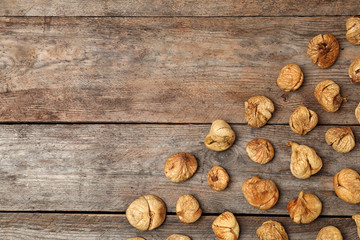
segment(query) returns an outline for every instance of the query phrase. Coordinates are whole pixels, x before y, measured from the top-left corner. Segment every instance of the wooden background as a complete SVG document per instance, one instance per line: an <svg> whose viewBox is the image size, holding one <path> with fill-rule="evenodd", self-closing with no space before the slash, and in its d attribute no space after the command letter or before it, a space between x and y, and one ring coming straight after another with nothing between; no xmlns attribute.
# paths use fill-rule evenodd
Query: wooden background
<svg viewBox="0 0 360 240"><path fill-rule="evenodd" d="M356 226L350 216L360 212L360 206L346 203L337 198L332 188L332 176L343 168L350 167L360 172L360 149L358 145L348 154L337 153L325 143L324 134L331 126L350 126L360 140L360 127L353 113L360 100L360 85L352 84L347 74L349 64L360 55L360 46L353 46L345 38L345 21L349 16L360 14L359 0L326 1L284 0L275 1L249 0L142 0L65 0L61 1L35 0L0 0L0 239L125 239L129 237L141 236L147 239L165 239L172 233L185 233L193 239L215 239L210 226L217 215L226 210L234 212L238 219L241 230L240 239L256 239L256 229L266 220L277 220L285 226L291 240L315 239L318 232L323 226L334 225L341 230L345 240L357 239ZM153 231L141 232L129 225L124 214L127 207L133 200L144 194L156 194L167 203L168 216L163 226ZM242 181L255 175L274 180L280 191L280 198L275 207L267 211L262 211L249 206L241 192ZM324 166L319 173L306 180L294 179L289 170L291 149L284 144L289 140L314 147L323 160ZM319 33L331 33L339 40L341 50L338 60L331 68L323 70L313 65L306 55L307 45L310 39ZM296 196L302 189L319 197L323 203L323 214L314 222L308 225L298 225L291 222L286 210L287 202ZM164 176L163 165L168 156L181 151L193 153L199 160L199 170L189 181L173 184ZM275 102L276 113L263 129L251 129L244 121L244 101L254 95L265 95ZM231 124L237 135L235 145L227 151L218 153L205 149L203 142L212 121L222 118ZM336 113L326 113L314 98L313 91L318 82L326 79L335 80L341 87L342 95L350 100ZM288 128L288 119L293 110L302 103L319 114L319 126L302 138ZM183 194L193 194L199 200L204 215L194 224L180 223L175 214L176 200ZM297 63L302 68L305 77L303 86L296 92L284 93L276 85L276 79L281 68L288 63ZM275 160L265 165L254 164L245 154L246 143L257 137L267 138L274 144ZM214 164L220 164L228 170L232 181L224 192L214 192L206 184L206 174Z"/></svg>

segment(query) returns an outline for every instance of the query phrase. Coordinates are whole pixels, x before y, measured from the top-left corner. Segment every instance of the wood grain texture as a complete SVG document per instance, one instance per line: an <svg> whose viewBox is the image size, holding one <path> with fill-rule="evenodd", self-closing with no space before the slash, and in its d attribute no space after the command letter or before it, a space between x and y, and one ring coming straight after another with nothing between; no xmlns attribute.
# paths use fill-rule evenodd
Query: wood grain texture
<svg viewBox="0 0 360 240"><path fill-rule="evenodd" d="M244 101L254 95L266 95L275 102L276 110L270 124L287 123L289 114L302 103L319 113L321 124L358 124L353 112L360 99L358 92L360 85L352 84L347 74L348 65L360 54L360 48L352 45L345 39L345 17L291 18L8 18L0 18L1 37L0 54L0 91L0 122L145 122L208 123L220 117L234 123L244 123ZM318 69L306 55L308 41L318 33L333 33L338 39L342 48L338 61L329 69ZM336 113L326 113L314 98L313 91L318 82L326 79L335 80L341 87L343 96L350 100ZM280 69L287 63L298 63L303 70L305 77L303 86L297 92L284 94L275 84Z"/></svg>
<svg viewBox="0 0 360 240"><path fill-rule="evenodd" d="M211 230L211 225L216 216L203 216L196 222L192 224L185 224L180 222L177 217L173 215L167 216L165 223L160 228L150 231L142 232L132 227L127 221L124 215L116 215L74 214L50 214L28 213L0 213L0 233L3 240L23 239L64 240L72 239L85 240L124 240L130 237L140 236L150 240L163 240L173 233L185 234L189 236L194 240L201 240L206 239L213 240L217 239ZM237 218L241 230L239 239L253 240L257 240L256 234L256 230L264 221L273 220L281 222L284 226L291 240L315 239L319 230L323 227L329 225L333 225L339 228L343 234L344 240L353 240L357 238L356 227L355 222L350 218L320 218L308 225L300 225L290 222L290 219L286 217L261 217L239 216Z"/></svg>
<svg viewBox="0 0 360 240"><path fill-rule="evenodd" d="M25 1L19 0L3 0L1 3L0 16L288 16L295 15L300 16L333 15L354 15L359 14L358 3L356 0L335 0L330 1L318 0L307 1L303 0L298 1L294 0L283 0L273 1L267 0L263 1L259 0L210 0L206 1L186 0L144 0L146 1L136 0L131 1L125 0L89 0L85 1L75 0L51 1L51 5L48 0L29 0Z"/></svg>
<svg viewBox="0 0 360 240"><path fill-rule="evenodd" d="M99 125L0 125L0 159L1 163L0 182L0 210L99 211L109 211L124 212L130 203L141 195L154 194L165 200L169 212L174 212L177 199L184 194L193 194L199 201L204 213L218 213L228 210L240 214L282 214L287 215L286 206L289 201L297 196L302 189L319 197L323 203L323 216L350 216L359 211L359 205L345 203L336 196L333 190L332 179L337 172L346 167L360 172L358 161L360 154L358 147L346 155L337 153L325 143L324 134L329 127L319 126L304 137L296 136L288 126L267 126L259 131L246 126L233 126L238 138L233 147L224 152L214 152L205 148L203 141L209 129L210 125L159 125L155 124ZM267 211L258 210L247 203L241 191L242 182L255 175L274 180L280 191L280 201L271 209ZM284 144L290 140L313 147L323 159L324 166L319 173L306 180L297 179L291 175L289 168L290 163L291 149ZM171 155L180 151L193 153L199 161L199 168L192 178L182 183L173 183L165 177L163 170L165 161ZM250 140L261 137L269 139L275 147L275 159L265 165L260 165L251 161L246 154L245 147ZM231 179L229 186L225 191L216 192L209 187L206 180L208 171L217 163L227 169ZM360 139L360 127L352 127L357 139Z"/></svg>

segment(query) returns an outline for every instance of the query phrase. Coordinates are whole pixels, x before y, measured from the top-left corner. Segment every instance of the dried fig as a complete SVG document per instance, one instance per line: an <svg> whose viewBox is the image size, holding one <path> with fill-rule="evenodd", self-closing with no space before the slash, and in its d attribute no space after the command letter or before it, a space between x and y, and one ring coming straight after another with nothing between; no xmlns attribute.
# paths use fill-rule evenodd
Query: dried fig
<svg viewBox="0 0 360 240"><path fill-rule="evenodd" d="M257 176L255 176L250 179L248 179L243 183L242 187L242 191L244 196L249 204L259 209L266 210L272 208L277 202L279 198L279 192L277 187L273 180L266 180L262 179Z"/></svg>
<svg viewBox="0 0 360 240"><path fill-rule="evenodd" d="M126 240L146 240L143 238L139 237L135 237L133 238L129 238Z"/></svg>
<svg viewBox="0 0 360 240"><path fill-rule="evenodd" d="M322 166L322 160L316 153L314 149L305 145L300 145L294 142L291 142L291 141L286 143L287 145L292 147L292 153L290 167L291 172L296 178L303 179L309 178L310 176L315 174L321 170Z"/></svg>
<svg viewBox="0 0 360 240"><path fill-rule="evenodd" d="M333 226L327 226L323 228L322 228L319 232L317 236L316 240L343 240L342 234L341 233L339 229Z"/></svg>
<svg viewBox="0 0 360 240"><path fill-rule="evenodd" d="M341 153L346 153L351 151L355 146L355 139L352 131L350 127L341 128L339 127L333 127L328 130L325 135L325 139L327 144L333 147L334 150Z"/></svg>
<svg viewBox="0 0 360 240"><path fill-rule="evenodd" d="M302 85L303 81L303 73L300 68L297 64L289 64L287 65L281 69L280 74L277 80L277 86L282 90L286 92L294 91L296 90Z"/></svg>
<svg viewBox="0 0 360 240"><path fill-rule="evenodd" d="M352 216L352 219L354 219L357 226L357 230L359 238L360 238L360 214L356 214Z"/></svg>
<svg viewBox="0 0 360 240"><path fill-rule="evenodd" d="M293 132L298 134L302 136L306 134L310 131L316 126L318 122L318 118L317 114L313 111L309 109L304 106L299 106L299 107L295 109L295 110L290 117L289 122L290 127Z"/></svg>
<svg viewBox="0 0 360 240"><path fill-rule="evenodd" d="M196 158L192 154L188 153L186 153L180 152L182 153L177 153L169 157L165 163L164 170L166 177L172 181L173 182L179 182L184 181L188 179L193 176L197 169L198 165Z"/></svg>
<svg viewBox="0 0 360 240"><path fill-rule="evenodd" d="M289 213L290 217L295 223L300 224L300 223L305 224L313 222L320 214L322 209L322 204L318 197L316 195L310 194L304 194L304 191L302 190L297 198L290 201L287 206L287 210Z"/></svg>
<svg viewBox="0 0 360 240"><path fill-rule="evenodd" d="M219 191L226 189L227 186L230 179L228 174L225 169L220 166L214 166L209 172L207 178L207 182L210 187L214 190Z"/></svg>
<svg viewBox="0 0 360 240"><path fill-rule="evenodd" d="M348 71L349 76L352 80L353 83L359 83L360 81L360 56L356 58L351 64Z"/></svg>
<svg viewBox="0 0 360 240"><path fill-rule="evenodd" d="M359 103L355 110L355 115L359 123L360 123L360 103Z"/></svg>
<svg viewBox="0 0 360 240"><path fill-rule="evenodd" d="M347 101L347 99L342 97L340 94L340 87L334 82L330 80L326 80L321 82L317 85L315 89L314 94L317 100L323 107L327 112L335 112L341 107L342 103Z"/></svg>
<svg viewBox="0 0 360 240"><path fill-rule="evenodd" d="M166 239L167 240L191 240L191 238L187 236L183 235L175 234L173 234Z"/></svg>
<svg viewBox="0 0 360 240"><path fill-rule="evenodd" d="M248 143L246 147L246 151L250 159L256 163L265 164L272 160L274 156L274 149L272 145L268 140L264 139L254 139Z"/></svg>
<svg viewBox="0 0 360 240"><path fill-rule="evenodd" d="M217 120L213 122L209 133L206 137L204 143L207 148L211 150L218 151L224 151L231 147L233 144L235 140L235 133L230 126L230 125L223 120Z"/></svg>
<svg viewBox="0 0 360 240"><path fill-rule="evenodd" d="M270 220L263 223L261 227L258 228L256 232L259 240L288 240L288 236L284 228L279 222L273 221Z"/></svg>
<svg viewBox="0 0 360 240"><path fill-rule="evenodd" d="M320 68L328 68L334 64L339 54L339 44L337 40L333 35L329 34L320 34L316 36L309 42L308 47L307 53L312 62L318 66Z"/></svg>
<svg viewBox="0 0 360 240"><path fill-rule="evenodd" d="M240 230L239 224L238 223L234 215L230 212L224 212L219 216L215 219L212 225L212 228L217 238L221 240L237 240L239 236Z"/></svg>
<svg viewBox="0 0 360 240"><path fill-rule="evenodd" d="M343 169L334 176L333 183L335 192L338 197L344 201L350 203L355 204L360 203L360 176L355 170L347 168L346 168L344 169Z"/></svg>
<svg viewBox="0 0 360 240"><path fill-rule="evenodd" d="M359 45L360 43L360 18L358 17L351 17L347 19L346 24L346 31L347 29L346 37L348 41L354 45Z"/></svg>
<svg viewBox="0 0 360 240"><path fill-rule="evenodd" d="M176 207L176 213L179 218L181 222L188 223L192 223L198 220L200 217L202 213L199 203L196 198L191 195L183 195L178 199Z"/></svg>
<svg viewBox="0 0 360 240"><path fill-rule="evenodd" d="M164 202L158 197L154 195L145 195L133 201L129 206L126 211L126 216L130 224L134 227L138 229L143 231L148 230L152 230L160 226L164 222L166 215L166 207Z"/></svg>
<svg viewBox="0 0 360 240"><path fill-rule="evenodd" d="M274 112L275 108L273 103L271 100L264 96L255 96L248 99L245 103L245 120L247 121L248 125L254 128L260 128L266 124L272 116L273 111Z"/></svg>

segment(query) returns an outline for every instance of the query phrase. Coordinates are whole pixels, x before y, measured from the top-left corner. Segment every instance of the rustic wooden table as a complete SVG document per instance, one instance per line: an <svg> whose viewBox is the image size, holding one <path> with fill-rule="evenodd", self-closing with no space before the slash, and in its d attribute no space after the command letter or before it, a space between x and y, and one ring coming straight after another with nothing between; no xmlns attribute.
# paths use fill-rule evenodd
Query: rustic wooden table
<svg viewBox="0 0 360 240"><path fill-rule="evenodd" d="M347 154L337 153L325 143L324 134L333 125L350 126L360 140L360 127L353 112L360 100L359 85L351 84L346 72L351 61L360 55L360 46L353 46L345 38L345 22L348 17L360 13L359 0L333 1L315 0L311 1L299 0L212 0L206 1L188 0L111 0L64 0L60 1L34 0L0 0L0 239L125 239L129 237L141 236L147 239L164 239L172 233L185 233L193 239L215 239L210 226L217 215L226 210L235 212L241 227L240 239L256 239L256 229L266 220L277 220L285 226L291 240L315 239L319 230L326 225L334 225L341 230L346 240L357 239L356 226L350 216L360 212L360 206L345 203L334 194L331 178L345 166L359 171L360 146ZM166 202L168 213L165 223L158 229L147 232L140 232L129 225L124 214L127 207L135 199L144 194L155 194ZM241 186L244 180L255 175L274 180L280 189L280 200L272 210L262 211L249 206L241 192ZM323 159L324 166L319 173L306 180L298 180L291 175L289 168L291 149L284 144L289 140L308 145L314 148ZM332 33L339 41L341 49L339 58L331 68L323 70L312 64L306 55L307 44L311 38L320 33ZM310 225L298 225L291 222L286 209L288 201L296 197L301 189L317 195L323 203L322 215ZM163 165L168 156L181 151L193 153L199 160L199 170L190 180L175 185L164 176ZM254 95L265 95L274 101L277 110L267 126L261 129L251 129L244 121L244 101ZM231 149L218 153L206 149L202 143L214 119L224 119L231 124L237 135L237 140ZM337 113L326 113L317 102L313 94L316 84L325 79L335 80L341 87L342 95L349 100ZM302 103L318 113L320 121L318 126L306 136L301 137L293 133L288 126L288 119L293 110ZM181 194L193 194L200 201L204 216L194 224L181 224L174 213L177 199ZM284 94L275 84L280 69L289 62L301 65L305 78L303 86L296 92ZM268 138L273 144L276 152L274 160L265 166L254 163L245 154L246 143L257 137ZM229 188L222 192L214 192L206 184L207 171L216 163L228 169L231 179Z"/></svg>

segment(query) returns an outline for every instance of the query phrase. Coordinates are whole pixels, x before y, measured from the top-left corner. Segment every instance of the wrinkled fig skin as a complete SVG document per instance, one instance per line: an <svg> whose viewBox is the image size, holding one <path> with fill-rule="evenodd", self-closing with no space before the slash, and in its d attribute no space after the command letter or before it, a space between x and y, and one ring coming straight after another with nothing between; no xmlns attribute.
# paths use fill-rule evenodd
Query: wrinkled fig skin
<svg viewBox="0 0 360 240"><path fill-rule="evenodd" d="M196 171L198 167L198 164L196 159L193 155L189 153L185 153L181 152L182 153L177 153L169 157L165 163L164 170L166 177L172 181L173 182L181 182L186 180L193 176L193 175Z"/></svg>
<svg viewBox="0 0 360 240"><path fill-rule="evenodd" d="M274 156L274 149L272 145L268 140L264 139L254 139L248 143L246 147L246 151L250 159L255 162L261 164L265 164L272 160Z"/></svg>
<svg viewBox="0 0 360 240"><path fill-rule="evenodd" d="M196 221L201 217L202 211L200 207L199 203L196 198L191 195L183 195L178 199L176 207L176 213L179 218L181 222L188 223L192 223Z"/></svg>
<svg viewBox="0 0 360 240"><path fill-rule="evenodd" d="M126 216L130 224L134 227L140 230L144 231L148 230L152 230L160 226L164 221L166 217L166 206L164 202L158 197L154 195L145 195L133 201L129 206L126 211Z"/></svg>
<svg viewBox="0 0 360 240"><path fill-rule="evenodd" d="M348 71L349 76L352 80L353 83L360 83L360 56L356 58L351 64Z"/></svg>
<svg viewBox="0 0 360 240"><path fill-rule="evenodd" d="M304 194L304 191L301 191L298 197L299 198L294 199L289 202L287 206L287 210L289 213L290 217L295 223L300 224L307 224L312 222L320 215L322 208L322 204L318 197L312 194Z"/></svg>
<svg viewBox="0 0 360 240"><path fill-rule="evenodd" d="M334 82L330 80L326 80L321 82L317 85L315 89L314 94L317 100L327 112L334 112L338 111L342 104L342 102L346 102L348 100L340 95L340 89L339 85Z"/></svg>
<svg viewBox="0 0 360 240"><path fill-rule="evenodd" d="M352 220L353 218L357 226L357 230L359 238L360 238L360 214L356 214L352 216Z"/></svg>
<svg viewBox="0 0 360 240"><path fill-rule="evenodd" d="M225 190L227 186L230 179L229 175L228 174L225 169L220 166L214 166L209 172L207 178L207 182L210 187L214 190L219 191Z"/></svg>
<svg viewBox="0 0 360 240"><path fill-rule="evenodd" d="M187 236L183 235L175 234L173 234L166 239L167 240L191 240L191 238Z"/></svg>
<svg viewBox="0 0 360 240"><path fill-rule="evenodd" d="M234 215L230 212L224 212L219 216L215 219L212 225L212 228L217 238L221 240L237 240L239 236L240 230L239 224L238 223Z"/></svg>
<svg viewBox="0 0 360 240"><path fill-rule="evenodd" d="M264 126L270 119L275 109L273 102L271 100L264 96L255 96L248 99L245 103L245 120L247 121L248 125L254 128L260 128Z"/></svg>
<svg viewBox="0 0 360 240"><path fill-rule="evenodd" d="M359 45L360 43L360 18L358 17L350 17L346 22L346 31L347 29L346 37L348 41L354 45Z"/></svg>
<svg viewBox="0 0 360 240"><path fill-rule="evenodd" d="M290 167L291 173L297 178L302 179L306 179L320 171L322 167L322 160L316 153L314 149L305 145L300 145L294 142L289 141L285 144L292 147L292 151Z"/></svg>
<svg viewBox="0 0 360 240"><path fill-rule="evenodd" d="M352 131L350 127L346 127L342 128L338 127L335 127L331 128L326 132L325 137L326 143L330 146L332 146L334 150L340 153L346 153L351 151L355 146L355 139Z"/></svg>
<svg viewBox="0 0 360 240"><path fill-rule="evenodd" d="M139 237L135 237L133 238L129 238L126 240L146 240L143 238Z"/></svg>
<svg viewBox="0 0 360 240"><path fill-rule="evenodd" d="M259 227L256 232L259 240L288 240L288 236L284 228L279 222L273 221L270 220L263 223L262 226Z"/></svg>
<svg viewBox="0 0 360 240"><path fill-rule="evenodd" d="M289 121L289 125L292 131L302 136L306 134L312 130L317 124L318 122L318 115L313 111L309 109L304 106L299 106L292 114L290 117Z"/></svg>
<svg viewBox="0 0 360 240"><path fill-rule="evenodd" d="M337 196L344 201L350 203L355 204L360 203L360 175L354 170L352 169L346 168L344 169L343 169L334 176L333 181L334 189Z"/></svg>
<svg viewBox="0 0 360 240"><path fill-rule="evenodd" d="M279 76L277 80L277 86L282 90L286 92L294 91L296 90L302 85L303 81L303 73L300 68L297 64L289 64L287 65L281 69Z"/></svg>
<svg viewBox="0 0 360 240"><path fill-rule="evenodd" d="M355 110L355 115L359 123L360 123L360 102Z"/></svg>
<svg viewBox="0 0 360 240"><path fill-rule="evenodd" d="M272 208L277 202L279 198L279 192L277 187L274 181L262 179L256 176L255 176L250 179L248 179L244 182L242 186L242 190L243 194L250 205L257 208L262 210L266 210Z"/></svg>
<svg viewBox="0 0 360 240"><path fill-rule="evenodd" d="M317 65L320 68L325 69L323 68L328 68L334 64L339 54L339 44L337 40L333 35L329 34L320 34L316 36L309 42L308 47L307 54L313 63Z"/></svg>
<svg viewBox="0 0 360 240"><path fill-rule="evenodd" d="M233 144L235 140L235 133L230 126L230 125L223 120L217 120L213 122L209 133L206 137L204 143L207 148L211 150L218 151L224 151L231 147Z"/></svg>
<svg viewBox="0 0 360 240"><path fill-rule="evenodd" d="M319 232L317 236L316 240L343 240L342 234L341 233L339 229L333 226L327 226L323 228L322 228Z"/></svg>

